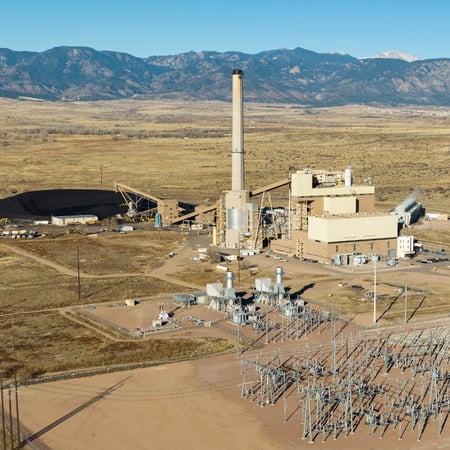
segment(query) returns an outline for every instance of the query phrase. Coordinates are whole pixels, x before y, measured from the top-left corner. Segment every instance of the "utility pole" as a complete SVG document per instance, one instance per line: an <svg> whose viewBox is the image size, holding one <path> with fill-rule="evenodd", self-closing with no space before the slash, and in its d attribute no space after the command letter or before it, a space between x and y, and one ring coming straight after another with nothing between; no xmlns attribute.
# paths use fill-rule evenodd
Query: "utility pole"
<svg viewBox="0 0 450 450"><path fill-rule="evenodd" d="M3 446L2 448L6 449L6 430L5 419L4 398L3 381L1 377L0 380L0 387L1 405L2 425L2 438Z"/></svg>
<svg viewBox="0 0 450 450"><path fill-rule="evenodd" d="M239 297L240 307L239 311L239 315L237 319L238 320L237 327L237 353L240 358L241 353L240 342L240 324L242 316L242 299L243 298Z"/></svg>
<svg viewBox="0 0 450 450"><path fill-rule="evenodd" d="M376 257L373 258L374 266L374 277L373 296L373 305L374 303L373 312L373 323L377 323L377 317L376 306L377 301L376 286L377 282L376 275Z"/></svg>
<svg viewBox="0 0 450 450"><path fill-rule="evenodd" d="M405 294L404 311L404 322L406 323L408 322L407 313L407 309L408 297L407 292L408 286L406 282L405 287Z"/></svg>
<svg viewBox="0 0 450 450"><path fill-rule="evenodd" d="M11 449L14 449L14 434L13 430L12 411L12 403L11 390L9 387L8 391L8 395L9 411L9 415L10 433Z"/></svg>
<svg viewBox="0 0 450 450"><path fill-rule="evenodd" d="M17 436L18 441L17 443L19 447L20 445L21 440L20 437L20 426L19 409L18 392L17 373L16 371L15 376L15 400L16 414L17 432Z"/></svg>
<svg viewBox="0 0 450 450"><path fill-rule="evenodd" d="M78 303L81 304L81 289L80 270L80 253L79 246L77 246L77 275L78 293Z"/></svg>
<svg viewBox="0 0 450 450"><path fill-rule="evenodd" d="M292 227L291 220L291 193L292 189L291 185L289 182L288 192L288 238L290 241L291 237L291 228ZM288 177L288 181L291 182L291 169L289 166Z"/></svg>

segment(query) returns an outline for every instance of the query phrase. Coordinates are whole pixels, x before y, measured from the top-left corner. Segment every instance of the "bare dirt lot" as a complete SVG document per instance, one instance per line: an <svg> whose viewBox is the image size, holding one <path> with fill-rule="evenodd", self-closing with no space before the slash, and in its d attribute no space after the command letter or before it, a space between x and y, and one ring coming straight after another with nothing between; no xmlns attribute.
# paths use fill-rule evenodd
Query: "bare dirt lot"
<svg viewBox="0 0 450 450"><path fill-rule="evenodd" d="M63 448L68 450L133 448L138 449L156 448L161 449L185 448L190 449L280 449L306 448L311 446L308 441L301 438L303 426L298 413L283 423L283 401L262 408L251 402L240 397L242 379L238 360L234 354L205 359L92 377L20 388L21 419L28 429L30 438L37 444L44 443L51 449ZM417 442L417 431L407 430L398 440L398 429L391 424L380 441L378 428L375 435L371 435L370 427L361 424L354 435L340 436L335 441L331 436L324 445L319 437L314 445L334 449L378 449L381 444L391 449L442 449L450 445L450 435L447 427L442 435L438 436L436 423L430 423L424 435Z"/></svg>

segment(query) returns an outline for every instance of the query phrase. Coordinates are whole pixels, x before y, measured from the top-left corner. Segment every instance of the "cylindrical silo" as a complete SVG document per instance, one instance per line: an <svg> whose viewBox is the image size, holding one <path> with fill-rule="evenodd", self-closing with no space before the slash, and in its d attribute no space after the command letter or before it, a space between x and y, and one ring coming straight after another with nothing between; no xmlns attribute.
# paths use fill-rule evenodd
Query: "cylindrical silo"
<svg viewBox="0 0 450 450"><path fill-rule="evenodd" d="M344 172L344 186L347 187L351 187L352 185L352 169L351 167L347 167Z"/></svg>
<svg viewBox="0 0 450 450"><path fill-rule="evenodd" d="M276 267L275 276L275 283L274 288L275 292L280 293L284 293L283 276L284 272L282 267Z"/></svg>
<svg viewBox="0 0 450 450"><path fill-rule="evenodd" d="M227 271L225 275L226 281L226 289L233 289L233 285L234 275L232 271Z"/></svg>

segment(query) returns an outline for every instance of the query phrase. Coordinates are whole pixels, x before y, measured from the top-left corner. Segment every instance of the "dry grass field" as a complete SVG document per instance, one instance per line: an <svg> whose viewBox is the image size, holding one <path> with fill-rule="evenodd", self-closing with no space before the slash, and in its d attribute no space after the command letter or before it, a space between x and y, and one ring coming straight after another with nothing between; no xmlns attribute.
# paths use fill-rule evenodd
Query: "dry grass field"
<svg viewBox="0 0 450 450"><path fill-rule="evenodd" d="M124 101L85 103L50 103L0 99L0 198L32 190L61 188L112 189L115 180L161 197L196 202L213 201L230 186L231 152L231 104L218 102L194 102ZM109 233L95 237L72 235L46 239L6 242L18 249L55 263L68 270L58 270L0 245L0 309L2 354L0 370L19 369L22 375L137 360L152 360L191 355L192 346L184 341L175 355L169 339L160 345L130 342L124 347L58 313L55 309L78 304L77 254L80 250L81 290L82 303L91 304L184 291L183 282L202 286L205 282L222 281L222 276L203 263L178 268L168 280L151 273L166 262L168 252L183 246L187 236L174 232L140 232L135 234L121 235ZM357 184L370 176L376 187L377 209L387 212L412 192L419 191L419 199L429 211L450 212L450 142L449 111L441 108L401 108L349 107L316 109L285 105L245 104L246 182L250 189L287 177L289 168L342 169L355 163L354 177ZM448 230L419 230L419 238L450 246ZM354 311L356 298L345 290L345 295L332 297L341 310ZM315 280L327 288L336 288L338 277L322 283L327 276L310 274L303 278L299 287ZM212 345L205 340L198 348L201 354L227 348L225 341ZM307 293L326 303L331 301L324 291L312 290ZM275 203L286 203L287 193L281 190L272 196ZM401 305L394 303L384 318L388 321L393 313L401 315ZM440 288L438 305L447 306L446 289ZM357 310L363 314L371 309L367 302L357 302ZM244 267L241 278L249 287L253 281ZM296 285L299 277L287 273L287 282ZM258 275L273 276L272 268Z"/></svg>
<svg viewBox="0 0 450 450"><path fill-rule="evenodd" d="M44 312L17 316L0 318L2 333L1 367L3 375L7 377L16 371L20 380L28 380L46 373L74 370L81 368L100 368L117 364L163 362L221 352L229 349L231 345L224 340L211 338L195 339L156 339L136 341L121 339L112 339L67 318L57 312Z"/></svg>
<svg viewBox="0 0 450 450"><path fill-rule="evenodd" d="M82 103L59 103L29 102L0 99L0 146L2 158L2 176L0 182L0 198L19 192L50 188L111 188L116 180L150 192L162 198L174 198L199 202L216 199L221 192L229 188L231 160L231 104L219 102L189 102L125 101ZM420 191L420 199L428 210L450 211L450 142L449 111L442 108L401 108L349 107L316 109L285 105L245 104L246 186L251 189L286 177L289 167L323 169L342 169L355 163L355 182L371 177L377 189L377 202L380 210L389 210L414 191Z"/></svg>
<svg viewBox="0 0 450 450"><path fill-rule="evenodd" d="M45 309L72 306L79 303L77 275L78 265L78 249L80 253L81 297L83 303L94 303L112 301L118 299L142 297L177 291L181 287L169 282L164 282L151 276L150 272L167 260L167 253L184 241L184 237L178 233L170 232L158 232L157 234L145 233L122 235L110 233L96 237L78 236L70 236L53 239L44 239L15 241L5 240L0 241L0 268L2 275L0 282L0 291L2 296L1 313L20 313ZM11 249L1 245L14 242L14 247L58 264L67 269L67 273L55 270L25 256L13 253Z"/></svg>
<svg viewBox="0 0 450 450"><path fill-rule="evenodd" d="M1 294L0 337L2 344L0 351L0 370L5 377L16 371L22 381L45 373L136 362L164 361L224 351L231 346L225 339L156 339L137 341L111 333L105 334L86 325L77 317L60 313L80 303L77 280L78 248L80 252L81 305L86 306L101 302L122 301L127 298L140 298L159 295L169 297L171 293L182 290L182 286L151 276L150 271L162 264L169 250L183 242L183 235L171 232L160 232L151 234L146 232L124 236L111 233L106 237L72 236L31 241L16 241L13 248L58 264L59 270L12 251L10 246L0 246Z"/></svg>

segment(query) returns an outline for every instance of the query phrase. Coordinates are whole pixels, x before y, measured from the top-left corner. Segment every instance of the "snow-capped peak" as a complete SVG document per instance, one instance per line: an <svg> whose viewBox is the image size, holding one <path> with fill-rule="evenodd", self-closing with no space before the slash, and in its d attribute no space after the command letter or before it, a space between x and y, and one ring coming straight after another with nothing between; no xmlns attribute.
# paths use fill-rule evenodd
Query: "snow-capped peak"
<svg viewBox="0 0 450 450"><path fill-rule="evenodd" d="M364 59L379 58L388 59L396 59L403 60L408 62L412 62L421 59L417 57L397 50L391 50L393 51L388 51L382 52L374 56L366 57L360 59Z"/></svg>

